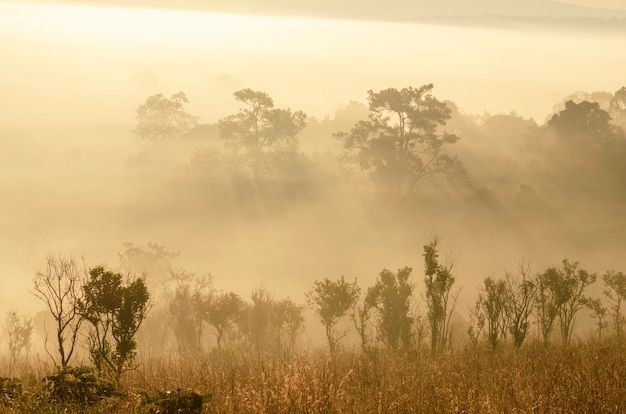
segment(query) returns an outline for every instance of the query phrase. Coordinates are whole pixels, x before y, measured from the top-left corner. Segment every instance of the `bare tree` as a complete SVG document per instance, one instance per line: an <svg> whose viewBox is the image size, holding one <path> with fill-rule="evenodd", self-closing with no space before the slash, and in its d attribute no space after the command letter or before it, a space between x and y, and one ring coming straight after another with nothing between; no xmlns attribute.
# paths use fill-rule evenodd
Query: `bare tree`
<svg viewBox="0 0 626 414"><path fill-rule="evenodd" d="M77 306L82 297L82 286L87 272L84 266L80 266L74 259L51 255L46 258L46 265L44 269L37 272L34 279L34 295L46 304L55 321L56 329L56 338L58 346L59 357L58 361L45 347L46 351L56 365L65 368L74 354L78 335L83 319Z"/></svg>
<svg viewBox="0 0 626 414"><path fill-rule="evenodd" d="M530 329L530 318L532 314L534 303L536 297L537 285L536 281L529 277L530 273L530 265L524 261L519 262L518 272L519 278L515 278L510 274L506 274L506 281L508 293L507 312L509 319L509 332L512 334L514 347L519 350Z"/></svg>

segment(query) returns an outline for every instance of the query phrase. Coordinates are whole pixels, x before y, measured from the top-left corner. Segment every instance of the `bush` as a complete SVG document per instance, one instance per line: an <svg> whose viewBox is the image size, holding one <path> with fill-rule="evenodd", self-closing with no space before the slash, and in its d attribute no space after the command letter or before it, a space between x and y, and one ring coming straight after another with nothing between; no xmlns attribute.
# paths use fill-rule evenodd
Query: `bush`
<svg viewBox="0 0 626 414"><path fill-rule="evenodd" d="M155 414L200 414L202 411L202 407L205 402L209 402L212 398L212 394L201 395L195 391L189 388L183 389L180 388L175 391L158 392L157 398L151 398L144 392L144 396L146 399L143 404L146 408L148 413Z"/></svg>
<svg viewBox="0 0 626 414"><path fill-rule="evenodd" d="M5 407L15 407L17 404L17 400L19 400L22 395L22 384L20 379L16 378L0 377L0 406Z"/></svg>
<svg viewBox="0 0 626 414"><path fill-rule="evenodd" d="M48 376L43 379L44 386L40 393L40 397L48 401L68 403L77 403L83 405L91 405L105 397L110 397L115 389L115 385L109 381L99 379L94 372L94 368L83 366L81 367L69 367L63 368L53 375Z"/></svg>

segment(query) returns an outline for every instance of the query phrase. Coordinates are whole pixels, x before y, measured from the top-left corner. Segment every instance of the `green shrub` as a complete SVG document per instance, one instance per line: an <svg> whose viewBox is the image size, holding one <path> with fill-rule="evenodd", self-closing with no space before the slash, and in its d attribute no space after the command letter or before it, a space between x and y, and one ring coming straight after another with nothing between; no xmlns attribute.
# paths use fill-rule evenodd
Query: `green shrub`
<svg viewBox="0 0 626 414"><path fill-rule="evenodd" d="M40 392L40 397L48 401L70 403L77 403L83 405L91 405L105 397L109 397L115 389L115 385L112 382L100 379L94 374L94 368L83 366L81 367L69 367L63 368L53 375L48 376L43 379L44 386Z"/></svg>
<svg viewBox="0 0 626 414"><path fill-rule="evenodd" d="M145 401L143 405L149 414L201 414L203 404L208 402L212 399L212 394L202 395L189 388L181 389L180 388L174 391L158 392L157 398L151 398L144 392Z"/></svg>
<svg viewBox="0 0 626 414"><path fill-rule="evenodd" d="M22 384L20 379L16 378L0 377L0 406L7 407L13 407L17 405L18 401L22 395Z"/></svg>

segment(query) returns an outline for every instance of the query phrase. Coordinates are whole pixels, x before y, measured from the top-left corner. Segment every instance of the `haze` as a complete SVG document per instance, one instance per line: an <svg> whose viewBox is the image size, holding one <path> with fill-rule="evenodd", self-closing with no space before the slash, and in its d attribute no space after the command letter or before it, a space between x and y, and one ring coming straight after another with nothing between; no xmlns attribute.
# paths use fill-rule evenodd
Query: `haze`
<svg viewBox="0 0 626 414"><path fill-rule="evenodd" d="M599 218L581 207L550 228L550 218L531 223L498 222L459 203L467 194L437 200L416 220L404 221L406 210L371 202L370 193L331 174L319 196L278 203L283 209L237 205L243 199L236 189L218 203L211 197L211 186L199 186L191 158L205 143L198 141L159 156L142 158L147 150L134 135L136 108L158 92L168 97L182 90L189 100L188 113L199 116L201 124L212 124L241 108L232 93L245 87L269 93L278 107L304 111L311 119L301 138L301 149L319 166L336 165L340 146L330 135L339 124L337 112L353 101L366 103L367 91L434 83L436 98L453 102L459 110L455 125L461 137L456 151L476 181L473 188L494 187L501 177L519 185L518 177L508 175L525 142L526 131L489 136L473 141L462 135L462 120L487 114L514 114L542 125L563 99L575 91L616 91L624 85L626 29L622 2L571 1L569 7L535 1L531 20L487 18L489 2L480 3L485 9L475 19L460 22L417 16L418 22L398 21L398 15L375 21L364 15L349 21L349 11L336 15L295 10L280 16L214 13L189 2L182 8L117 7L117 2L98 2L99 6L50 2L0 2L0 103L0 307L36 311L42 306L28 293L33 276L49 252L83 256L90 263L116 263L123 242L144 245L151 240L181 254L176 264L198 274L211 272L217 287L234 290L246 297L261 282L280 297L290 296L301 303L314 278L357 277L367 285L381 269L414 266L416 283L421 282L421 247L433 233L441 235L444 245L458 256L458 280L467 287L467 302L474 300L474 288L483 277L514 268L521 257L532 260L537 271L568 257L600 272L611 268L624 269L623 203L616 203ZM565 15L615 20L543 20L539 5L547 4ZM524 3L508 2L515 12ZM351 112L347 119L355 122L359 118ZM337 122L323 128L323 120Z"/></svg>

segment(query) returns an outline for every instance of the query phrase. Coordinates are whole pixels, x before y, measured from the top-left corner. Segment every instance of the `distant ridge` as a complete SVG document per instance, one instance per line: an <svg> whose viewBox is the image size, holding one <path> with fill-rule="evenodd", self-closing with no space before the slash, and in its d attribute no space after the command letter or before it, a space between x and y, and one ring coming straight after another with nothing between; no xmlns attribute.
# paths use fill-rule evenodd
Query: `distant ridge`
<svg viewBox="0 0 626 414"><path fill-rule="evenodd" d="M443 0L436 1L428 0L362 0L358 1L316 0L265 0L261 1L255 0L60 0L31 0L32 2L93 5L103 6L164 8L259 15L312 17L340 19L364 20L401 21L421 20L426 18L462 17L467 18L489 16L563 19L572 18L615 19L626 18L626 11L594 8L568 4L552 0Z"/></svg>

